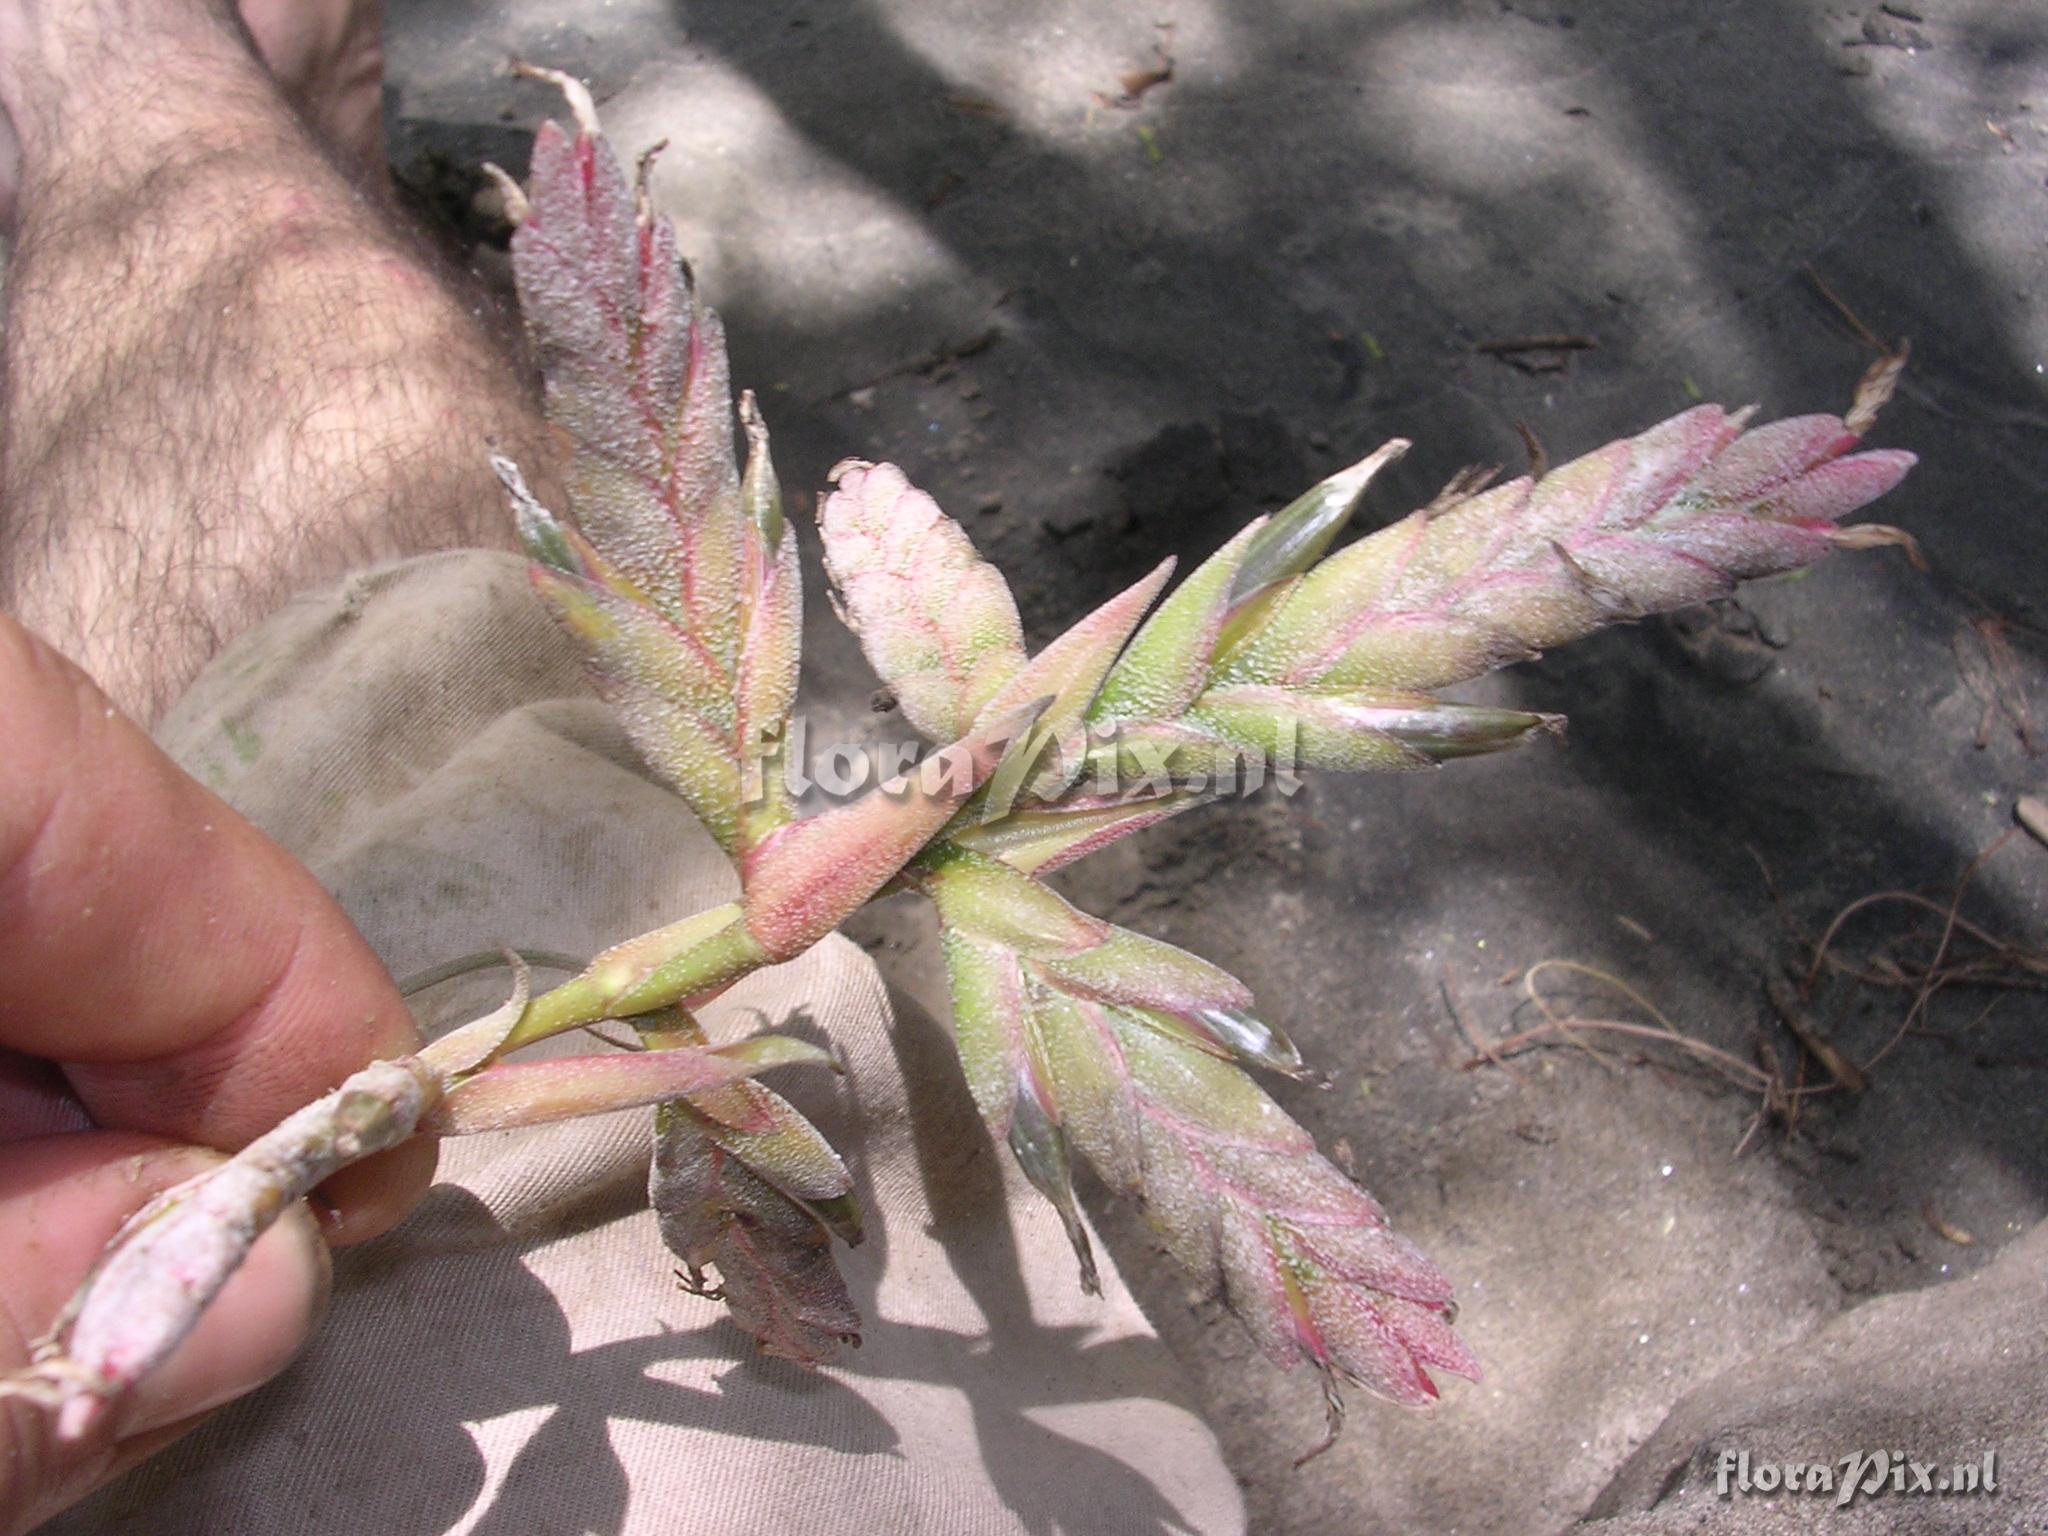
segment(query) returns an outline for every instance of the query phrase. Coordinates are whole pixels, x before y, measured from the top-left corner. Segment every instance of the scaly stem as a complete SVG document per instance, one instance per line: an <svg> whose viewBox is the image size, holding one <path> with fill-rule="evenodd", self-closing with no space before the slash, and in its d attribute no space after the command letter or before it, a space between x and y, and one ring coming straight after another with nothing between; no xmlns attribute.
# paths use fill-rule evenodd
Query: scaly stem
<svg viewBox="0 0 2048 1536"><path fill-rule="evenodd" d="M163 1363L186 1337L253 1246L286 1209L338 1170L408 1139L443 1087L434 1072L416 1057L371 1063L327 1095L297 1111L224 1163L160 1195L129 1220L46 1337L36 1344L28 1369L0 1380L0 1397L17 1396L58 1406L57 1434L75 1440L89 1432L115 1399Z"/></svg>

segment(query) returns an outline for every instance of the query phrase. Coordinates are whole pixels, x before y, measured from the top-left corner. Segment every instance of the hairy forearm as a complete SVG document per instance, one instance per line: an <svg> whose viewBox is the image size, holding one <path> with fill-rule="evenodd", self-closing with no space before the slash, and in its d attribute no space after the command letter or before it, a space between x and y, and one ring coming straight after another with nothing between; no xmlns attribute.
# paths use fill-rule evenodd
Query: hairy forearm
<svg viewBox="0 0 2048 1536"><path fill-rule="evenodd" d="M508 542L486 447L539 448L536 413L479 316L441 280L429 258L348 186L229 27L206 32L188 15L172 62L125 37L126 58L67 59L80 91L140 102L126 113L17 79L8 107L24 141L20 236L8 285L4 394L0 394L0 604L86 666L124 707L146 719L158 712L223 642L297 589L368 561L435 548Z"/></svg>

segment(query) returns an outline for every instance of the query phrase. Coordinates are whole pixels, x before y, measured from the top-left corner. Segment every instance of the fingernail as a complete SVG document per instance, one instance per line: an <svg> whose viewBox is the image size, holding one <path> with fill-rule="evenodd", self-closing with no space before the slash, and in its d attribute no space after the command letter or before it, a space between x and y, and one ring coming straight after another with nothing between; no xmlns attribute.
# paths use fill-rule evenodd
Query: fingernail
<svg viewBox="0 0 2048 1536"><path fill-rule="evenodd" d="M343 1214L322 1190L317 1189L304 1196L304 1202L323 1239L330 1241L343 1229L345 1222Z"/></svg>

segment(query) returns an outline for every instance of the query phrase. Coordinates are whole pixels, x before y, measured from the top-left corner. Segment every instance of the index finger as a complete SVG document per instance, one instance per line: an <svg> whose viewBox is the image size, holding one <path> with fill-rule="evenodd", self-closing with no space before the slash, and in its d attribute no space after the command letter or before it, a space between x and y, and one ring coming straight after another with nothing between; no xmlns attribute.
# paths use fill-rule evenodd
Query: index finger
<svg viewBox="0 0 2048 1536"><path fill-rule="evenodd" d="M370 1060L418 1048L412 1021L387 972L340 908L301 863L180 769L74 665L6 616L0 619L0 845L0 1046L57 1061L94 1122L233 1151Z"/></svg>

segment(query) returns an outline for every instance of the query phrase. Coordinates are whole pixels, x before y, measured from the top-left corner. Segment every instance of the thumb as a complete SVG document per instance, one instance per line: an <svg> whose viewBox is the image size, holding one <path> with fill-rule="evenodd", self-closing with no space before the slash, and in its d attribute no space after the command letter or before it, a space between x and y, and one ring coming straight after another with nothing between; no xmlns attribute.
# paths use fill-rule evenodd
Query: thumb
<svg viewBox="0 0 2048 1536"><path fill-rule="evenodd" d="M269 1380L293 1358L325 1308L329 1281L328 1251L304 1205L295 1205L258 1243L189 1338L109 1416L107 1425L70 1444L56 1440L54 1412L21 1399L0 1399L0 1534L26 1531L192 1428L197 1417ZM222 1161L216 1153L128 1133L94 1131L43 1137L0 1145L0 1270L0 1376L28 1363L31 1351L123 1222L153 1196Z"/></svg>

